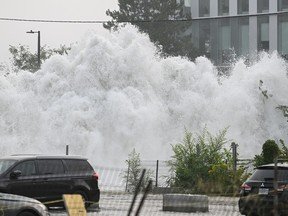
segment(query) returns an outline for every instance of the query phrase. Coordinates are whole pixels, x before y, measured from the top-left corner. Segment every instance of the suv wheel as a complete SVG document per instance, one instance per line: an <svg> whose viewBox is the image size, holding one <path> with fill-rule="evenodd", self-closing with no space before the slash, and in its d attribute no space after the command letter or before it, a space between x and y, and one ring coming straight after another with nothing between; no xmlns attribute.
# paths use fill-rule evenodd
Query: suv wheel
<svg viewBox="0 0 288 216"><path fill-rule="evenodd" d="M36 214L29 212L22 212L17 215L18 216L38 216Z"/></svg>

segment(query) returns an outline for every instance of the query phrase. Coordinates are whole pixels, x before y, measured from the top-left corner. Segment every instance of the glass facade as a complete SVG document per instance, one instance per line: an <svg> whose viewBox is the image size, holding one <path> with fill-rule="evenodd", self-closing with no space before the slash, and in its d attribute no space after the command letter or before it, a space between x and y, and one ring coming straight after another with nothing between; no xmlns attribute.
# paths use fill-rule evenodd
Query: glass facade
<svg viewBox="0 0 288 216"><path fill-rule="evenodd" d="M209 17L212 13L214 18L204 19L197 19L193 21L191 33L194 47L198 49L199 55L204 55L211 59L217 65L224 65L230 61L232 57L244 56L248 59L252 59L255 51L263 51L268 52L276 50L288 59L288 14L280 13L275 13L278 7L279 11L288 11L288 0L201 0L197 1L195 0L197 7L195 7L196 13L199 2L199 17ZM193 5L193 1L191 1L191 9ZM214 17L218 13L219 17Z"/></svg>
<svg viewBox="0 0 288 216"><path fill-rule="evenodd" d="M257 24L258 44L258 51L269 51L269 16L259 16L257 19Z"/></svg>
<svg viewBox="0 0 288 216"><path fill-rule="evenodd" d="M260 13L268 13L269 11L269 0L257 0L257 12Z"/></svg>
<svg viewBox="0 0 288 216"><path fill-rule="evenodd" d="M238 14L248 14L249 12L249 0L238 0Z"/></svg>
<svg viewBox="0 0 288 216"><path fill-rule="evenodd" d="M229 15L229 0L218 0L218 15L220 16L225 15Z"/></svg>
<svg viewBox="0 0 288 216"><path fill-rule="evenodd" d="M231 37L231 30L230 19L221 19L219 23L219 28L218 53L218 57L222 63L226 63L229 62L231 56L231 52L233 52L232 48Z"/></svg>
<svg viewBox="0 0 288 216"><path fill-rule="evenodd" d="M278 0L278 10L281 11L288 11L288 0Z"/></svg>
<svg viewBox="0 0 288 216"><path fill-rule="evenodd" d="M206 17L210 16L210 0L200 0L199 3L199 17Z"/></svg>
<svg viewBox="0 0 288 216"><path fill-rule="evenodd" d="M244 17L239 19L239 41L238 39L239 44L239 48L237 54L241 56L247 56L249 53L249 19L248 17Z"/></svg>
<svg viewBox="0 0 288 216"><path fill-rule="evenodd" d="M212 60L215 64L222 65L228 63L228 65L232 55L242 56L246 56L245 57L249 55L249 17L232 17L234 18L211 19L207 19L194 21L192 25L193 43L195 47L199 50L199 55L204 55Z"/></svg>
<svg viewBox="0 0 288 216"><path fill-rule="evenodd" d="M280 53L285 56L288 57L288 39L287 41L288 35L288 15L284 14L286 15L280 15L278 18L278 49L279 53Z"/></svg>
<svg viewBox="0 0 288 216"><path fill-rule="evenodd" d="M211 45L210 26L210 20L202 20L200 21L194 21L192 24L192 35L193 45L198 49L199 55L208 57L209 59L210 57Z"/></svg>

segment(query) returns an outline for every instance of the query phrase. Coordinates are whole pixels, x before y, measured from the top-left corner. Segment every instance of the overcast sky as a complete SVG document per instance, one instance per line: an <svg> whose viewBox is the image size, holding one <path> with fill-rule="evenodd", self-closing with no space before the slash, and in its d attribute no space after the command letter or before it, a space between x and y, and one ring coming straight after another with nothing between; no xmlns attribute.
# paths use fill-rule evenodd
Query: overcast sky
<svg viewBox="0 0 288 216"><path fill-rule="evenodd" d="M118 6L118 0L0 0L0 18L32 19L53 20L80 20L84 21L91 20L110 20L105 13L107 9L116 10ZM70 45L70 44L80 40L86 32L92 29L101 31L103 29L102 24L70 24L48 23L25 22L13 21L4 21L0 20L0 62L7 61L9 60L10 55L8 50L10 45L16 45L20 44L27 45L30 47L31 52L37 52L37 34L27 34L26 32L31 30L36 31L41 31L41 46L46 44L52 48L56 48L60 46L60 44Z"/></svg>

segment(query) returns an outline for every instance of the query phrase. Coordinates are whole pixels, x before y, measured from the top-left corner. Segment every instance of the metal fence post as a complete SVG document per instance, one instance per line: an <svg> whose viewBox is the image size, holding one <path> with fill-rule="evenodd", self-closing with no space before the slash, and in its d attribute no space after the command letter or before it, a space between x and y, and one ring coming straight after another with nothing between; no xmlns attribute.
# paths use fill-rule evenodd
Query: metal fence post
<svg viewBox="0 0 288 216"><path fill-rule="evenodd" d="M235 196L237 192L237 182L236 184L237 180L237 149L238 145L234 142L232 142L231 145L232 150L233 164L233 186L232 188L233 192L233 196ZM235 207L234 205L233 208Z"/></svg>
<svg viewBox="0 0 288 216"><path fill-rule="evenodd" d="M238 145L234 142L232 142L231 145L232 150L233 162L233 167L234 177L237 171L237 147Z"/></svg>
<svg viewBox="0 0 288 216"><path fill-rule="evenodd" d="M66 155L69 155L69 145L66 145Z"/></svg>
<svg viewBox="0 0 288 216"><path fill-rule="evenodd" d="M278 157L277 156L274 160L274 180L273 184L274 188L274 192L273 207L273 214L274 216L278 216L278 169L277 165L278 161Z"/></svg>
<svg viewBox="0 0 288 216"><path fill-rule="evenodd" d="M158 187L158 178L159 164L159 160L157 160L156 163L156 174L155 187Z"/></svg>

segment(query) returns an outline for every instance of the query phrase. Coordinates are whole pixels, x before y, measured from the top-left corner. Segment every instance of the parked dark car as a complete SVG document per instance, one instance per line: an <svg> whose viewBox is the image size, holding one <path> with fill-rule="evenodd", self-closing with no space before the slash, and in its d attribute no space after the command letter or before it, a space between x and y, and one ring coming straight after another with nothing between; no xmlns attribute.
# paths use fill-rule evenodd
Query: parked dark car
<svg viewBox="0 0 288 216"><path fill-rule="evenodd" d="M239 206L240 213L244 215L275 215L275 209L279 215L288 215L288 163L281 163L277 165L277 182L275 179L274 164L270 164L261 166L256 168L254 173L242 184L240 193ZM274 188L274 183L276 187Z"/></svg>
<svg viewBox="0 0 288 216"><path fill-rule="evenodd" d="M40 202L34 199L26 197L15 195L10 194L0 193L0 215L6 216L50 216L50 215L45 205L44 205Z"/></svg>
<svg viewBox="0 0 288 216"><path fill-rule="evenodd" d="M78 156L54 156L32 155L14 155L0 159L0 192L15 194L37 199L45 204L56 205L60 203L52 202L53 201L61 200L63 194L80 194L86 202L86 206L94 202L96 206L99 201L100 195L100 191L98 185L98 175L86 159Z"/></svg>

